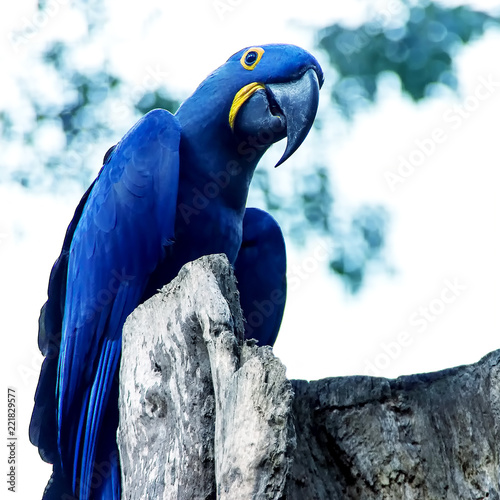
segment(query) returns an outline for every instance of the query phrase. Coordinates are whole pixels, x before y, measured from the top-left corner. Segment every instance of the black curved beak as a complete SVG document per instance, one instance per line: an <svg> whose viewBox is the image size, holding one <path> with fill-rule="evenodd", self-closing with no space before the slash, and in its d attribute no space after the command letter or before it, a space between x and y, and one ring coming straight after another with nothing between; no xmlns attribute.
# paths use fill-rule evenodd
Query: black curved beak
<svg viewBox="0 0 500 500"><path fill-rule="evenodd" d="M300 146L310 131L316 115L318 106L320 85L316 71L311 68L305 72L303 76L299 79L291 82L275 84L266 84L266 91L270 93L272 98L283 114L286 121L286 126L287 146L281 158L275 166L277 167L287 160Z"/></svg>

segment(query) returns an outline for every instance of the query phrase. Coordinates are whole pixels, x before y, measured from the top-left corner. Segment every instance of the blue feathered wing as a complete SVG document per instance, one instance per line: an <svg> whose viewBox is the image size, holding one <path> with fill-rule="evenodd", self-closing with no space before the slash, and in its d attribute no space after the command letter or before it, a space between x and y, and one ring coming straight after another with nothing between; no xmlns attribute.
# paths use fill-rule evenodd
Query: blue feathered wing
<svg viewBox="0 0 500 500"><path fill-rule="evenodd" d="M286 252L284 239L279 225L271 215L262 210L254 208L247 208L243 221L243 232L242 243L234 267L240 293L240 300L245 319L245 337L256 339L260 345L273 345L278 334L284 311L287 290L286 273Z"/></svg>
<svg viewBox="0 0 500 500"><path fill-rule="evenodd" d="M165 110L154 110L146 115L129 131L108 156L107 161L76 214L68 233L73 233L51 275L64 290L52 292L55 304L51 304L50 286L47 307L57 310L63 301L62 325L60 343L56 341L52 351L60 350L55 401L51 409L48 383L54 370L54 356L45 362L47 374L41 373L29 435L35 444L45 439L38 423L43 421L42 412L53 413L52 441L48 440L41 449L42 457L52 462L58 448L63 463L55 463L54 473L61 467L74 492L83 500L90 498L119 498L119 470L115 436L98 438L104 427L116 428L117 406L106 412L109 400L117 396L117 370L121 349L121 330L126 318L139 303L150 275L163 257L165 248L173 241L179 170L180 127L176 118ZM42 344L48 344L45 338L38 341ZM49 325L53 331L57 330L57 325ZM47 336L40 327L40 336ZM54 433L58 443L53 442Z"/></svg>

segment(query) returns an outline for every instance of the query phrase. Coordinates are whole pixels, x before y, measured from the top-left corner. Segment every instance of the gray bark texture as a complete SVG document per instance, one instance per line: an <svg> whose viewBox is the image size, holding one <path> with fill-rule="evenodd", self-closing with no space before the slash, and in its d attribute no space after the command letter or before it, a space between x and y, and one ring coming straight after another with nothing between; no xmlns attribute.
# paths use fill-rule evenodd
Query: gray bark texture
<svg viewBox="0 0 500 500"><path fill-rule="evenodd" d="M268 347L258 347L243 338L243 322L235 279L226 257L215 254L187 264L173 281L132 313L124 326L122 362L120 369L120 421L118 436L122 473L123 499L231 500L272 499L307 500L439 500L500 500L500 467L498 450L500 415L500 350L489 354L478 363L437 372L390 379L361 376L330 378L312 382L286 379L285 368Z"/></svg>

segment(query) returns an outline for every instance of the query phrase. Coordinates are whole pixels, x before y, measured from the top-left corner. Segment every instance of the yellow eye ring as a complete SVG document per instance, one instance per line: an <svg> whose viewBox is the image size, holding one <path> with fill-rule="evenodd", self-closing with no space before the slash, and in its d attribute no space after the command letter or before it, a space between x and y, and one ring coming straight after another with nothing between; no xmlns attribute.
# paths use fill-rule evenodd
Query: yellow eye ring
<svg viewBox="0 0 500 500"><path fill-rule="evenodd" d="M259 62L262 57L264 53L264 49L260 47L251 47L245 51L240 60L241 65L248 70L253 70Z"/></svg>

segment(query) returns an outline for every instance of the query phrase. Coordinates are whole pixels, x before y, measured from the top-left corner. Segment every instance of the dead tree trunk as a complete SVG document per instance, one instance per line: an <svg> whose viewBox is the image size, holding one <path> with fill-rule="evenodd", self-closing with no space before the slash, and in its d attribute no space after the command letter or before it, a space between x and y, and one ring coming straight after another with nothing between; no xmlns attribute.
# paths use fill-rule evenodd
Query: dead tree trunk
<svg viewBox="0 0 500 500"><path fill-rule="evenodd" d="M123 349L121 369L119 442L124 500L153 499L225 499L229 500L272 499L307 500L500 499L500 467L498 449L500 414L500 351L493 352L476 364L427 374L389 379L366 377L340 377L311 382L286 380L284 367L268 347L259 348L242 339L242 318L234 277L225 256L208 256L185 266L175 280L139 308L128 319L123 332Z"/></svg>

